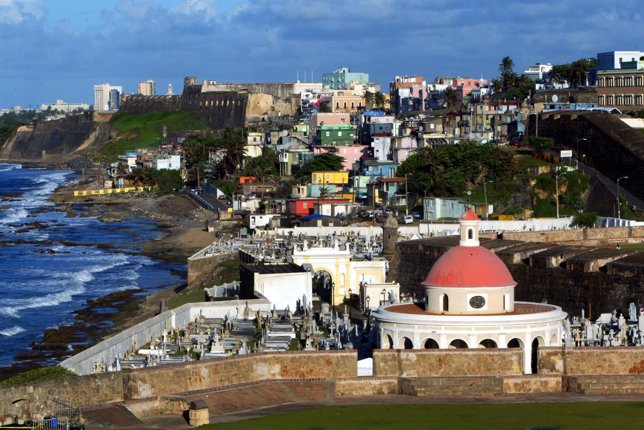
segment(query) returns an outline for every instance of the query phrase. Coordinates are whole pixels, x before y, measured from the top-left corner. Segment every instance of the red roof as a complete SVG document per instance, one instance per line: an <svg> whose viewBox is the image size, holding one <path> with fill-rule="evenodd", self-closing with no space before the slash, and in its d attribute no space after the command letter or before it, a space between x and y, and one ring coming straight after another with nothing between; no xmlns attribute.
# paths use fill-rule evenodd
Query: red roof
<svg viewBox="0 0 644 430"><path fill-rule="evenodd" d="M479 219L475 212L472 209L468 208L463 214L460 219L460 220L469 221L478 221Z"/></svg>
<svg viewBox="0 0 644 430"><path fill-rule="evenodd" d="M508 269L501 259L484 247L478 246L473 247L457 246L449 250L437 260L421 285L431 286L460 288L475 287L504 287L516 285Z"/></svg>

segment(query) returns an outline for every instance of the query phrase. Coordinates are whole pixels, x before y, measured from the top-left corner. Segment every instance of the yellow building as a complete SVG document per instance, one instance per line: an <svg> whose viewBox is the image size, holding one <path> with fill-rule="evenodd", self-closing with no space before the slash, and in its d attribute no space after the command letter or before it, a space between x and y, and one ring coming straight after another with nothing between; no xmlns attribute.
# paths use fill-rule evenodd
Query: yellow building
<svg viewBox="0 0 644 430"><path fill-rule="evenodd" d="M330 171L328 172L312 172L311 177L311 183L315 185L320 184L325 184L344 185L348 184L349 178L349 172L345 171L341 172Z"/></svg>

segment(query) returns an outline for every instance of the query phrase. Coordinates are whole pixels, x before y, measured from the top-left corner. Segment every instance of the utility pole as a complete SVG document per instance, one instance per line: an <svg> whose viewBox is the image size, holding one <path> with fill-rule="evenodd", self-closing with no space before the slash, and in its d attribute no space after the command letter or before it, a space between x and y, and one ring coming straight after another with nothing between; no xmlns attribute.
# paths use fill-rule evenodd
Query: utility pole
<svg viewBox="0 0 644 430"><path fill-rule="evenodd" d="M565 175L566 173L565 171L559 174L555 171L556 191L555 189L556 195L556 218L560 218L559 207L559 190L558 181L559 177Z"/></svg>
<svg viewBox="0 0 644 430"><path fill-rule="evenodd" d="M618 178L616 182L617 184L617 213L618 223L621 224L621 213L620 209L621 205L620 198L620 193L619 184L620 180L624 179L628 179L628 176L623 176Z"/></svg>
<svg viewBox="0 0 644 430"><path fill-rule="evenodd" d="M487 196L486 185L487 183L491 183L493 181L490 181L484 180L484 189L485 207L485 211L486 211L485 215L485 219L488 220L489 218L489 211L488 200Z"/></svg>

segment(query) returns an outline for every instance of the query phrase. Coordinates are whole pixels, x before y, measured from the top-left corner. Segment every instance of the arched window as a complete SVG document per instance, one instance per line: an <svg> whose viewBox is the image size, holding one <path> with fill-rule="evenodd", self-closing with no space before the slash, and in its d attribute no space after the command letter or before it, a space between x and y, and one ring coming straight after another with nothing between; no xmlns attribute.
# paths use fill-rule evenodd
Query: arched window
<svg viewBox="0 0 644 430"><path fill-rule="evenodd" d="M449 311L449 301L448 296L447 294L443 294L442 299L442 311L445 312Z"/></svg>
<svg viewBox="0 0 644 430"><path fill-rule="evenodd" d="M473 229L468 229L467 235L468 237L468 239L473 239Z"/></svg>

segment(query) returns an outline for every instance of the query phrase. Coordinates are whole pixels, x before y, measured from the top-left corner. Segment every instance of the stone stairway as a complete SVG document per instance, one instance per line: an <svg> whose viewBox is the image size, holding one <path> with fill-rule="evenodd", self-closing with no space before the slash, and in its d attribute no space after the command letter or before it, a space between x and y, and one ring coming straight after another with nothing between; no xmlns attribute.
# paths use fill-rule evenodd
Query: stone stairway
<svg viewBox="0 0 644 430"><path fill-rule="evenodd" d="M261 381L254 383L243 384L212 390L204 390L197 393L186 393L183 397L190 400L202 399L209 408L211 412L219 415L249 410L253 410L290 403L316 402L326 400L334 391L330 388L333 383L324 379L288 379L284 380Z"/></svg>
<svg viewBox="0 0 644 430"><path fill-rule="evenodd" d="M503 395L503 378L499 377L483 376L473 376L469 377L442 377L420 378L400 378L400 389L402 394L421 397L435 397L439 398L448 397L495 397Z"/></svg>
<svg viewBox="0 0 644 430"><path fill-rule="evenodd" d="M83 408L83 417L87 420L88 428L113 427L121 427L142 428L142 421L138 418L124 406L119 404L107 404L109 405L99 406L92 408Z"/></svg>
<svg viewBox="0 0 644 430"><path fill-rule="evenodd" d="M565 377L565 382L568 393L569 392L591 395L633 395L640 394L644 395L644 374L635 374L633 375L569 375Z"/></svg>

